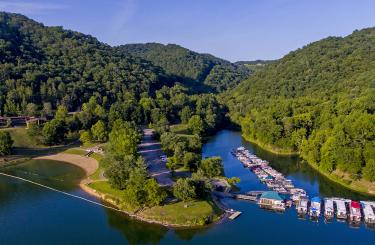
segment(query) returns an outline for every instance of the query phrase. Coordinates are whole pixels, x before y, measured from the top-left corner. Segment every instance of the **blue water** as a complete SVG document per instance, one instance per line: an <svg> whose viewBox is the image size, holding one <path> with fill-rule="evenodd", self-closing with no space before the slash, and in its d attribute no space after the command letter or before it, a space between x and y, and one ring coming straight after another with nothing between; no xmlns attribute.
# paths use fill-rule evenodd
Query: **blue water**
<svg viewBox="0 0 375 245"><path fill-rule="evenodd" d="M349 227L347 223L338 222L326 223L322 220L316 222L298 219L294 209L290 209L283 213L277 213L259 209L255 203L225 199L225 204L244 213L235 220L201 229L185 230L175 230L136 221L116 212L56 193L16 180L11 180L5 177L0 177L0 244L188 244L287 244L316 244L320 243L355 244L375 244L375 231L363 225L357 228ZM265 188L248 169L243 168L239 161L230 154L231 149L243 145L262 158L270 161L272 166L291 178L296 186L306 189L310 196L316 195L325 196L338 196L356 199L364 198L327 180L301 161L296 157L282 157L271 154L251 144L244 142L238 132L228 131L221 131L204 145L203 156L221 156L224 162L225 174L230 177L235 176L240 177L242 181L238 184L242 191L251 190L261 190ZM77 187L77 183L84 174L81 170L73 166L59 162L45 161L33 161L19 166L11 170L14 174L45 183L60 189L95 200ZM39 173L35 175L29 173Z"/></svg>

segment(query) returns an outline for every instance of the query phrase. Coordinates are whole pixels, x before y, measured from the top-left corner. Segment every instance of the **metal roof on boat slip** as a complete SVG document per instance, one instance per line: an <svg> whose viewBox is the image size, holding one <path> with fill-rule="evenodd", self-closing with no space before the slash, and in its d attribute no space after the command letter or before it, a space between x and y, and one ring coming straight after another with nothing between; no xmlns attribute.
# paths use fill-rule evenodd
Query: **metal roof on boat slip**
<svg viewBox="0 0 375 245"><path fill-rule="evenodd" d="M273 191L265 191L267 192L263 192L260 198L267 199L272 199L281 201L283 200L277 192Z"/></svg>

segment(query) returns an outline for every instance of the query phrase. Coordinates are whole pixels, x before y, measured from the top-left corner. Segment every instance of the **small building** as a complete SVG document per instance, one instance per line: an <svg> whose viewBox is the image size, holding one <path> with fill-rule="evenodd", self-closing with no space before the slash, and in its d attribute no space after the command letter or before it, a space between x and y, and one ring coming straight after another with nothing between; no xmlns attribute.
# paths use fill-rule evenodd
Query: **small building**
<svg viewBox="0 0 375 245"><path fill-rule="evenodd" d="M259 200L259 204L261 208L265 208L280 211L285 211L285 204L284 200L277 192L273 191L267 191L262 193Z"/></svg>

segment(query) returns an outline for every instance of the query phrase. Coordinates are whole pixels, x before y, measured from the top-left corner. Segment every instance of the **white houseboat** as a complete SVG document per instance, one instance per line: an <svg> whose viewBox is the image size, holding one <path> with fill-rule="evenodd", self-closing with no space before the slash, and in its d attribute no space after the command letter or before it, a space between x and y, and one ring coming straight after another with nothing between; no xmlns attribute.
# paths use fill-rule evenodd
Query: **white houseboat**
<svg viewBox="0 0 375 245"><path fill-rule="evenodd" d="M350 204L350 221L355 223L359 223L361 220L361 207L360 203L355 201L351 201Z"/></svg>
<svg viewBox="0 0 375 245"><path fill-rule="evenodd" d="M308 199L306 198L300 198L297 202L296 207L298 215L299 214L306 214L308 211Z"/></svg>
<svg viewBox="0 0 375 245"><path fill-rule="evenodd" d="M334 215L334 207L333 200L331 199L326 198L324 202L324 217L327 219L332 219Z"/></svg>
<svg viewBox="0 0 375 245"><path fill-rule="evenodd" d="M371 204L369 203L362 202L364 218L364 220L367 224L374 225L375 223L375 213L373 208Z"/></svg>
<svg viewBox="0 0 375 245"><path fill-rule="evenodd" d="M321 210L321 199L318 197L314 197L311 199L311 203L309 213L310 217L316 218L320 216Z"/></svg>
<svg viewBox="0 0 375 245"><path fill-rule="evenodd" d="M336 206L336 218L339 219L347 219L348 215L347 217L347 212L346 205L344 200L335 200Z"/></svg>

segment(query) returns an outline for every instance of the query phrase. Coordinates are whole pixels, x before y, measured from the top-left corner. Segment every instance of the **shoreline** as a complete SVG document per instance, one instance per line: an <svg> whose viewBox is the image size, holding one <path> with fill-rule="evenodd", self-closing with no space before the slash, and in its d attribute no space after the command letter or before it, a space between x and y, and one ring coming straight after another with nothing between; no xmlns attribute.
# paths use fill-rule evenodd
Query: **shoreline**
<svg viewBox="0 0 375 245"><path fill-rule="evenodd" d="M362 190L357 187L352 187L354 186L349 185L338 179L339 178L341 178L339 176L335 177L331 174L325 172L321 170L315 165L309 162L302 158L299 152L289 152L291 153L285 152L279 152L276 150L272 149L268 146L263 144L258 141L251 140L244 136L241 131L241 136L247 141L256 145L262 148L262 149L277 155L290 156L298 156L302 159L311 167L320 174L326 178L330 181L346 188L350 190L359 194L368 196L373 197L375 197L375 192L367 191ZM352 180L350 181L354 181L356 180Z"/></svg>
<svg viewBox="0 0 375 245"><path fill-rule="evenodd" d="M247 141L254 144L267 151L277 155L292 156L299 156L300 154L299 152L293 151L284 151L277 150L271 147L271 145L262 144L260 141L249 139L249 138L244 136L241 130L241 136Z"/></svg>
<svg viewBox="0 0 375 245"><path fill-rule="evenodd" d="M99 164L97 160L91 157L87 157L79 155L67 153L57 153L59 154L46 155L33 158L31 159L42 160L52 160L64 162L79 167L85 171L86 176L80 181L79 186L82 190L88 194L97 198L115 207L120 212L126 215L131 218L147 223L161 225L165 227L171 228L190 229L206 227L212 225L216 224L221 223L225 220L226 214L225 210L223 210L218 206L223 212L217 219L210 223L202 225L185 225L169 223L150 219L147 218L137 213L143 211L138 211L138 210L134 213L122 209L119 205L118 201L104 193L98 191L90 187L89 184L95 182L94 180L90 179L90 176L94 174L99 167Z"/></svg>

